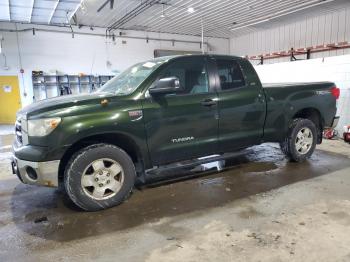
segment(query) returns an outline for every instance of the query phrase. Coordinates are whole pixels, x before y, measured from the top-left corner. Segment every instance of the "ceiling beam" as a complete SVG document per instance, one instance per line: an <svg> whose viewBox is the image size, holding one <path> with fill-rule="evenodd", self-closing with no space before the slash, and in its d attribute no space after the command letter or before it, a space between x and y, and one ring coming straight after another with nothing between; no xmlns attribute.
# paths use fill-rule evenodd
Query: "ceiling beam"
<svg viewBox="0 0 350 262"><path fill-rule="evenodd" d="M322 0L324 1L314 0L316 1L312 1L309 3L305 3L286 8L280 11L274 13L274 14L262 17L252 20L248 21L248 23L235 27L229 29L232 31L238 30L240 29L255 25L262 23L271 21L271 20L295 13L306 9L324 4L335 1L336 0Z"/></svg>
<svg viewBox="0 0 350 262"><path fill-rule="evenodd" d="M110 6L110 9L113 9L114 5L114 0L109 0L105 1L98 9L97 12L100 12L109 2Z"/></svg>
<svg viewBox="0 0 350 262"><path fill-rule="evenodd" d="M35 1L36 0L32 0L32 2L29 18L29 23L33 22L32 21L32 17Z"/></svg>
<svg viewBox="0 0 350 262"><path fill-rule="evenodd" d="M58 5L60 1L61 0L57 0L57 1L54 5L54 7L52 13L50 15L48 22L48 24L50 24L55 12Z"/></svg>
<svg viewBox="0 0 350 262"><path fill-rule="evenodd" d="M107 28L108 31L111 32L116 29L120 28L125 24L145 11L153 6L157 4L159 4L159 0L148 0L144 1L141 1L140 4L135 7L119 19Z"/></svg>

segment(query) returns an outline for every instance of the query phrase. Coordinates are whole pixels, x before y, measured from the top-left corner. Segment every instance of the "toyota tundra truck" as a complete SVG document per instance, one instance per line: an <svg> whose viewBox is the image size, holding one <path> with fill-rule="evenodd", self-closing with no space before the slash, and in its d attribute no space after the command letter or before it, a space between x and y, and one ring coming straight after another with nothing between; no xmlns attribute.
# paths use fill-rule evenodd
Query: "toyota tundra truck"
<svg viewBox="0 0 350 262"><path fill-rule="evenodd" d="M240 57L216 55L188 55L159 58L136 64L112 79L94 93L63 96L39 101L24 108L17 113L13 151L12 169L22 182L28 184L55 187L62 185L70 198L77 206L87 211L96 211L117 205L123 202L132 191L136 182L144 183L150 177L159 175L160 171L183 166L195 165L227 158L242 149L267 142L278 142L283 152L291 161L301 162L312 156L316 145L321 143L323 129L337 125L336 104L340 92L333 82L262 84L254 68L248 60Z"/></svg>

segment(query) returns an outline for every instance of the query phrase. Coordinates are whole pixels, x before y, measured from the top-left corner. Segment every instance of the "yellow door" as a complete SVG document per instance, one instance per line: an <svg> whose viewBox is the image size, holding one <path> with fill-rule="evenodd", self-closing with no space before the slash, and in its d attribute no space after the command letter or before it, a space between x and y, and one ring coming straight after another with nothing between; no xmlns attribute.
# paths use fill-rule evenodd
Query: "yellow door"
<svg viewBox="0 0 350 262"><path fill-rule="evenodd" d="M18 77L16 76L0 76L0 124L14 124L16 119L16 113L21 107L20 94L19 90Z"/></svg>

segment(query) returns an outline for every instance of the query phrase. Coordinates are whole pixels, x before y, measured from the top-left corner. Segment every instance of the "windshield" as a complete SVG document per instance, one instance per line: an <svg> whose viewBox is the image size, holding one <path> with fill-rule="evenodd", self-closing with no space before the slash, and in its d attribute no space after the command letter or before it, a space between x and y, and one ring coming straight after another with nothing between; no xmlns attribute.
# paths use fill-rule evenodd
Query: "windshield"
<svg viewBox="0 0 350 262"><path fill-rule="evenodd" d="M163 57L163 58L154 59L149 61L144 62L134 65L123 72L119 75L114 77L99 89L98 88L97 92L105 92L112 93L116 95L128 95L135 91L140 84L154 71L162 64L170 58Z"/></svg>

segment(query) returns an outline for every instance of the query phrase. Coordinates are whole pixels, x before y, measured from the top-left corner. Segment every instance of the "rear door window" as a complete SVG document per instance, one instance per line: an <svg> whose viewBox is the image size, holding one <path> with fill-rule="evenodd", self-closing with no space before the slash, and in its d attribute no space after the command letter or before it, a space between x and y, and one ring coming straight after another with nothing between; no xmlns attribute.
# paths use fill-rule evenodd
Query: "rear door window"
<svg viewBox="0 0 350 262"><path fill-rule="evenodd" d="M217 59L217 65L218 73L220 80L221 89L222 91L231 90L238 88L243 87L246 85L244 76L241 69L239 65L236 61L232 60L224 59Z"/></svg>

